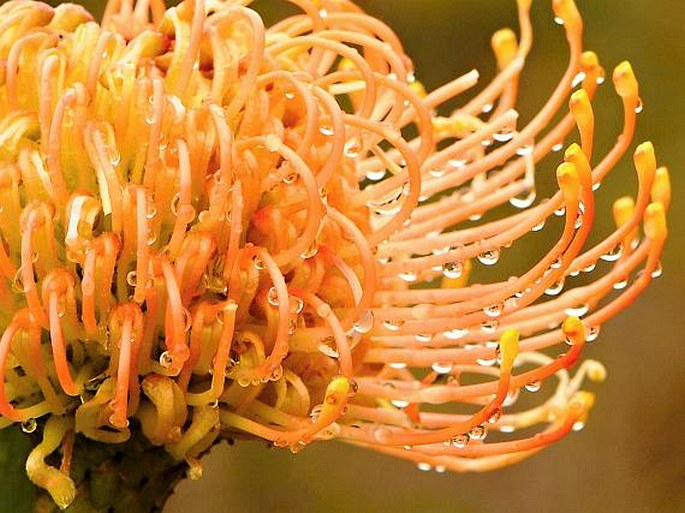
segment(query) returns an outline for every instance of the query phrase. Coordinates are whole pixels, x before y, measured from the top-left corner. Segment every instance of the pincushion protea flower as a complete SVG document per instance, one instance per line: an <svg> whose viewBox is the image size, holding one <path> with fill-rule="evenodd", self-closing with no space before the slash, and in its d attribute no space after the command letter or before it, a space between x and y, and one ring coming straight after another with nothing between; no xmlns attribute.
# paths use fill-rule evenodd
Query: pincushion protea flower
<svg viewBox="0 0 685 513"><path fill-rule="evenodd" d="M624 127L614 147L603 157L593 155L594 118L591 101L604 76L596 55L582 50L582 20L572 0L553 0L557 21L564 26L571 51L566 72L540 112L522 127L515 108L520 72L533 42L528 0L518 0L520 35L502 29L491 39L499 70L492 82L450 114L438 115L444 104L477 85L478 73L471 72L427 94L393 31L346 0L289 0L303 11L268 28L246 0L188 0L166 11L162 0L110 0L100 26L81 7L14 0L0 6L0 104L2 132L0 151L0 301L0 410L4 427L15 422L43 437L27 460L27 475L63 509L77 499L94 507L126 508L130 490L102 498L101 484L81 467L95 464L78 449L162 455L166 470L187 461L191 478L200 476L198 457L220 437L251 435L297 452L314 440L335 438L413 461L423 470L483 471L519 461L582 426L595 399L581 388L586 377L600 382L606 373L599 362L585 360L571 378L569 371L604 322L627 306L658 273L670 196L668 171L657 166L652 144L643 142L633 153L639 191L614 202L615 231L594 245L588 243L595 215L594 195L602 180L629 149L641 103L633 70L626 61L615 68L612 81L624 107ZM468 285L472 265L491 266L555 214L564 218L556 233L549 226L549 250L523 273L504 281ZM535 167L557 167L558 192L536 203ZM533 392L554 377L557 389L533 409L516 408L520 390ZM608 260L583 283L574 279L593 270L599 260Z"/></svg>

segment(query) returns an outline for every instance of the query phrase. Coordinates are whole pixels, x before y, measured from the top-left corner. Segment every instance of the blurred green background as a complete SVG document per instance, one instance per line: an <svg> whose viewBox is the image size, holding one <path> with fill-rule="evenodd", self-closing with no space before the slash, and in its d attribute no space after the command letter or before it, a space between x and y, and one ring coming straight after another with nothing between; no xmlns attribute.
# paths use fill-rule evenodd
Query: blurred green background
<svg viewBox="0 0 685 513"><path fill-rule="evenodd" d="M296 456L254 441L216 447L206 459L206 475L199 483L182 482L164 513L210 512L215 513L307 512L402 513L498 513L502 512L685 513L685 314L683 308L685 241L685 182L683 171L685 160L685 4L680 0L577 0L585 18L586 48L596 50L608 72L623 59L630 59L640 80L645 109L641 115L637 141L652 139L658 152L659 162L670 166L674 191L670 238L663 260L665 272L628 312L603 327L599 342L587 350L586 356L603 361L609 370L609 380L596 388L597 404L585 429L517 466L487 474L457 475L418 472L413 465L339 443L315 444ZM488 40L495 29L516 25L515 0L363 0L358 3L396 29L417 66L417 77L432 88L476 66L485 80L495 71ZM536 0L533 7L536 43L521 88L521 108L525 120L539 108L562 72L566 57L564 31L552 22L551 0ZM629 158L624 161L600 190L599 230L606 234L611 228L611 200L633 190L635 180ZM608 81L598 96L598 151L613 144L621 121L620 106ZM253 5L268 19L275 19L288 3L282 0L257 0ZM84 1L95 11L103 9L104 1ZM540 167L540 173L553 172L554 162Z"/></svg>

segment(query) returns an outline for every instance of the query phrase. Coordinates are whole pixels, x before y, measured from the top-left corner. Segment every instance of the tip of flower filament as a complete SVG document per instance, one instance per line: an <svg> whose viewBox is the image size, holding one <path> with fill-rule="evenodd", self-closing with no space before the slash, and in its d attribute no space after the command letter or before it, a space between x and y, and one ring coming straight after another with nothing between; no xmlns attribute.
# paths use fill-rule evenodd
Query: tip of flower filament
<svg viewBox="0 0 685 513"><path fill-rule="evenodd" d="M556 18L570 31L576 31L582 29L582 18L574 1L572 0L553 0L553 8Z"/></svg>
<svg viewBox="0 0 685 513"><path fill-rule="evenodd" d="M653 144L648 141L640 144L636 149L634 155L634 161L635 167L638 173L639 180L647 183L651 183L656 172L657 165L655 152Z"/></svg>
<svg viewBox="0 0 685 513"><path fill-rule="evenodd" d="M46 463L46 459L60 446L64 437L68 430L73 428L73 420L67 417L51 416L46 423L43 432L43 439L30 453L26 462L26 472L31 481L48 492L57 506L62 510L68 508L73 502L76 496L76 487L74 482L68 474Z"/></svg>
<svg viewBox="0 0 685 513"><path fill-rule="evenodd" d="M466 259L461 266L461 274L457 277L451 277L444 274L441 283L441 288L446 289L457 289L465 287L468 283L469 278L472 270L473 265L471 259Z"/></svg>
<svg viewBox="0 0 685 513"><path fill-rule="evenodd" d="M582 429L582 423L584 423L590 410L595 405L595 396L593 393L586 391L579 391L574 394L569 402L569 413L573 421L575 427L575 422L581 422L580 426Z"/></svg>
<svg viewBox="0 0 685 513"><path fill-rule="evenodd" d="M581 54L580 63L580 67L582 71L586 76L586 80L591 81L587 83L602 84L605 79L605 70L601 65L595 52L591 51L586 51Z"/></svg>
<svg viewBox="0 0 685 513"><path fill-rule="evenodd" d="M500 369L506 371L510 371L519 352L519 331L515 329L508 329L501 335L499 343Z"/></svg>
<svg viewBox="0 0 685 513"><path fill-rule="evenodd" d="M598 361L592 360L586 360L586 368L587 376L592 382L596 383L600 383L605 381L607 376L607 371L604 365Z"/></svg>
<svg viewBox="0 0 685 513"><path fill-rule="evenodd" d="M339 376L332 380L327 387L325 396L326 400L326 404L338 404L342 399L347 397L352 387L350 380L348 378Z"/></svg>
<svg viewBox="0 0 685 513"><path fill-rule="evenodd" d="M566 203L578 203L580 200L581 184L579 175L576 166L570 162L564 162L557 167L557 181L564 197Z"/></svg>
<svg viewBox="0 0 685 513"><path fill-rule="evenodd" d="M562 324L562 330L568 343L574 345L580 345L585 343L586 339L586 331L583 322L577 317L572 316L565 319Z"/></svg>
<svg viewBox="0 0 685 513"><path fill-rule="evenodd" d="M93 17L85 8L80 5L69 3L65 3L56 7L54 11L54 16L50 23L50 27L65 32L73 32L78 26L88 22L94 21Z"/></svg>
<svg viewBox="0 0 685 513"><path fill-rule="evenodd" d="M635 202L633 198L629 196L625 196L616 200L613 205L613 216L617 227L621 227L629 221L633 215L635 210Z"/></svg>
<svg viewBox="0 0 685 513"><path fill-rule="evenodd" d="M639 86L632 67L628 61L624 61L614 68L613 79L617 94L623 98L633 98L637 99L639 95Z"/></svg>
<svg viewBox="0 0 685 513"><path fill-rule="evenodd" d="M419 80L415 80L411 83L410 83L408 87L415 93L417 94L419 98L424 99L426 98L428 94L425 87L422 82L419 81Z"/></svg>
<svg viewBox="0 0 685 513"><path fill-rule="evenodd" d="M494 33L491 40L491 44L496 57L499 69L503 69L516 57L518 50L518 44L516 35L513 30L506 28Z"/></svg>
<svg viewBox="0 0 685 513"><path fill-rule="evenodd" d="M584 188L589 189L592 187L592 170L586 152L576 143L572 143L565 152L564 157L565 161L574 165L580 181Z"/></svg>
<svg viewBox="0 0 685 513"><path fill-rule="evenodd" d="M588 93L585 89L579 89L572 94L569 101L570 110L580 133L584 151L588 159L592 157L592 146L594 131L594 114Z"/></svg>
<svg viewBox="0 0 685 513"><path fill-rule="evenodd" d="M668 169L665 167L659 167L656 172L651 192L652 201L661 203L666 211L669 209L671 200L671 192L670 177Z"/></svg>
<svg viewBox="0 0 685 513"><path fill-rule="evenodd" d="M652 240L657 241L665 239L668 232L664 205L658 202L654 202L647 207L645 211L644 230L647 237Z"/></svg>

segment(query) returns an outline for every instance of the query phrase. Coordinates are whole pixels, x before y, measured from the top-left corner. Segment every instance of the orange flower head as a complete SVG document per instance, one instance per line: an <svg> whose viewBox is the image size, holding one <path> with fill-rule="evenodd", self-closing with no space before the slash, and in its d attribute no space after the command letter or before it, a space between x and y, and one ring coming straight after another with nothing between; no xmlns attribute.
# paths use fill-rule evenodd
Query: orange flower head
<svg viewBox="0 0 685 513"><path fill-rule="evenodd" d="M302 11L267 28L248 0L186 0L167 10L162 0L109 0L101 25L80 7L14 0L0 6L0 333L0 422L44 431L27 464L28 475L65 508L77 493L66 464L57 470L44 459L83 436L104 443L121 443L137 433L190 466L191 478L201 475L197 457L222 434L248 434L297 451L313 441L334 438L413 461L423 470L483 471L519 461L582 426L595 399L581 388L585 379L603 381L606 372L600 363L585 359L570 376L586 345L596 339L601 325L633 301L659 270L671 192L667 170L658 168L652 144L643 142L634 152L638 191L614 203L615 232L590 245L597 187L631 146L637 114L642 108L637 80L629 63L620 63L613 72L614 89L623 102L623 128L614 147L604 155L595 155L593 98L605 75L594 53L582 51L582 20L573 0L552 1L569 43L568 68L540 111L524 125L515 109L520 76L532 43L529 1L518 0L520 30L500 30L491 38L499 73L470 100L459 102L460 94L477 86L475 70L427 93L394 32L347 0L289 0ZM473 266L503 266L514 245L546 224L547 252L515 277L468 284ZM536 168L555 166L558 189L548 199L536 199ZM544 387L557 387L533 409L517 408L517 397ZM449 114L443 106L454 99L459 106ZM485 441L489 432L500 432L496 441ZM594 270L591 281L575 279Z"/></svg>

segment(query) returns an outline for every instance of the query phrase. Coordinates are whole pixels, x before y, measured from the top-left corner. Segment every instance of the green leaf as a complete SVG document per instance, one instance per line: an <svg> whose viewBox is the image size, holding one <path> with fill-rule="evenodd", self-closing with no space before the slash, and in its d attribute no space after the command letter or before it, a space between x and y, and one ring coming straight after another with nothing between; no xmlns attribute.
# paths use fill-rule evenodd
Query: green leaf
<svg viewBox="0 0 685 513"><path fill-rule="evenodd" d="M0 430L0 513L31 513L35 499L35 488L26 476L25 467L25 461L32 447L29 437L22 433L19 428L15 426Z"/></svg>

